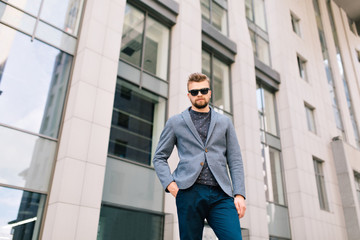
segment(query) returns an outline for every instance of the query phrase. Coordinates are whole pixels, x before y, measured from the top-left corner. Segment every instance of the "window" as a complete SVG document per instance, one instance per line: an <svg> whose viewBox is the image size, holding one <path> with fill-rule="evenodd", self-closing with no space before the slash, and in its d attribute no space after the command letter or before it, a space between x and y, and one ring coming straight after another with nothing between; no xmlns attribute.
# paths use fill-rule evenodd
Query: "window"
<svg viewBox="0 0 360 240"><path fill-rule="evenodd" d="M356 191L357 195L357 199L360 207L360 173L354 171L354 176Z"/></svg>
<svg viewBox="0 0 360 240"><path fill-rule="evenodd" d="M299 36L301 36L300 29L300 20L295 14L291 13L291 20L293 31Z"/></svg>
<svg viewBox="0 0 360 240"><path fill-rule="evenodd" d="M307 61L303 59L303 58L298 55L297 58L297 60L299 72L300 77L306 81L308 81L307 75L306 64Z"/></svg>
<svg viewBox="0 0 360 240"><path fill-rule="evenodd" d="M224 113L231 114L231 108L230 77L230 67L214 56L206 51L202 51L202 72L207 75L210 79L212 93L211 104L218 112Z"/></svg>
<svg viewBox="0 0 360 240"><path fill-rule="evenodd" d="M267 201L282 205L286 205L285 198L285 190L283 180L283 169L281 157L279 151L268 146L262 143L262 156L264 172L265 192Z"/></svg>
<svg viewBox="0 0 360 240"><path fill-rule="evenodd" d="M270 133L275 136L279 135L278 134L276 115L275 108L275 95L262 87L258 84L257 85L257 101L259 118L261 131L264 131Z"/></svg>
<svg viewBox="0 0 360 240"><path fill-rule="evenodd" d="M316 158L313 158L314 169L315 171L316 185L317 183L318 196L320 207L323 210L329 211L329 206L326 192L324 176L323 165L323 161L320 160Z"/></svg>
<svg viewBox="0 0 360 240"><path fill-rule="evenodd" d="M136 210L110 206L108 205L102 205L100 213L100 216L98 232L98 239L142 239L163 240L164 216L160 214L153 213Z"/></svg>
<svg viewBox="0 0 360 240"><path fill-rule="evenodd" d="M306 104L305 105L306 116L307 122L308 130L314 133L316 133L315 119L314 116L314 108Z"/></svg>
<svg viewBox="0 0 360 240"><path fill-rule="evenodd" d="M0 187L0 200L1 198L0 207L1 214L0 223L0 233L1 239L39 239L39 227L40 229L42 215L45 202L45 195L37 193L2 187Z"/></svg>
<svg viewBox="0 0 360 240"><path fill-rule="evenodd" d="M165 108L166 102L164 98L158 96L120 79L118 79L116 88L109 145L108 153L114 156L147 165L151 165L152 156L159 138L160 132L164 124L165 118Z"/></svg>
<svg viewBox="0 0 360 240"><path fill-rule="evenodd" d="M139 68L164 80L166 80L167 76L169 44L169 39L170 33L169 29L148 15L134 7L128 4L127 3L125 11L125 16L121 46L120 58L125 61Z"/></svg>
<svg viewBox="0 0 360 240"><path fill-rule="evenodd" d="M201 5L202 19L203 19L208 22L223 34L227 36L228 35L227 12L227 1L225 0L201 0Z"/></svg>
<svg viewBox="0 0 360 240"><path fill-rule="evenodd" d="M360 62L360 50L355 50L356 52L356 54L358 62Z"/></svg>
<svg viewBox="0 0 360 240"><path fill-rule="evenodd" d="M248 20L248 25L251 39L254 53L254 56L267 65L271 66L270 55L269 43L266 24L264 0L245 0L246 15Z"/></svg>
<svg viewBox="0 0 360 240"><path fill-rule="evenodd" d="M53 138L57 138L62 112L72 61L72 56L39 41L35 40L32 42L30 37L10 28L0 24L0 47L1 45L0 58L2 61L0 69L0 88L2 92L0 104L0 124L4 124L24 130L39 134L45 135ZM45 119L49 116L48 124L47 125ZM57 99L53 101L50 99Z"/></svg>

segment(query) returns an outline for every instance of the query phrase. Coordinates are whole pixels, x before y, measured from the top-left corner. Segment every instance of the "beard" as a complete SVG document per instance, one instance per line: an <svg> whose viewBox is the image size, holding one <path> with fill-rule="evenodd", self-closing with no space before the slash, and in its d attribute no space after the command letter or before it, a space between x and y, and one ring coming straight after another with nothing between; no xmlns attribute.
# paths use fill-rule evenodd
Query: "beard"
<svg viewBox="0 0 360 240"><path fill-rule="evenodd" d="M208 106L209 101L206 101L206 99L204 99L200 100L196 101L196 100L193 102L192 103L196 108L201 109L202 109Z"/></svg>

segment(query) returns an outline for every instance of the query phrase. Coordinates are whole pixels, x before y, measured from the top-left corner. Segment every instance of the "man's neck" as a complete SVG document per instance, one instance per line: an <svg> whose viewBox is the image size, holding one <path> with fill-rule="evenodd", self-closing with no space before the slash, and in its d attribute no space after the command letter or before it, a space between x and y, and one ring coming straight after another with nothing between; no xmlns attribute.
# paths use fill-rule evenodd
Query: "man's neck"
<svg viewBox="0 0 360 240"><path fill-rule="evenodd" d="M196 107L192 105L191 109L193 110L193 111L206 113L210 111L210 108L208 104L205 108L203 108L199 109L201 108L196 108Z"/></svg>

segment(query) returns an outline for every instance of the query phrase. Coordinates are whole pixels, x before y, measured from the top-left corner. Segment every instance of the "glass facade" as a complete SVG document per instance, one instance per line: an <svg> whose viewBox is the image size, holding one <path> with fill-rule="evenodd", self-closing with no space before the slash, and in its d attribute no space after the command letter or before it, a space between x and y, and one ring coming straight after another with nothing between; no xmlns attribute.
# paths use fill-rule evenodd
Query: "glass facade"
<svg viewBox="0 0 360 240"><path fill-rule="evenodd" d="M0 219L0 239L19 239L26 240L39 239L39 230L41 222L46 196L42 194L14 189L3 187L0 186L0 194L1 198L0 205L0 210L1 214Z"/></svg>
<svg viewBox="0 0 360 240"><path fill-rule="evenodd" d="M201 5L202 19L203 19L208 22L223 34L227 36L228 35L227 4L227 0L201 0Z"/></svg>
<svg viewBox="0 0 360 240"><path fill-rule="evenodd" d="M151 165L152 154L160 134L160 130L164 124L165 116L165 99L161 97L141 89L138 87L120 79L119 78L116 89L113 112L109 146L109 154L115 156L147 165Z"/></svg>
<svg viewBox="0 0 360 240"><path fill-rule="evenodd" d="M146 212L126 209L124 208L114 207L110 205L102 205L100 215L99 225L98 232L97 240L120 239L140 239L163 240L163 233L164 219L162 215L155 214L150 212Z"/></svg>
<svg viewBox="0 0 360 240"><path fill-rule="evenodd" d="M211 89L212 91L212 96L210 104L218 111L226 114L231 115L231 107L230 76L230 67L226 64L210 53L203 50L202 53L202 72L210 78Z"/></svg>
<svg viewBox="0 0 360 240"><path fill-rule="evenodd" d="M0 167L0 239L39 239L39 233L42 220L43 211L49 188L52 169L56 152L60 126L70 75L77 38L79 23L81 17L83 0L41 0L23 1L8 0L0 2Z"/></svg>
<svg viewBox="0 0 360 240"><path fill-rule="evenodd" d="M329 211L329 207L327 195L325 185L324 173L323 168L323 163L322 161L315 158L313 158L314 169L315 173L316 182L317 186L318 196L320 207L323 210Z"/></svg>
<svg viewBox="0 0 360 240"><path fill-rule="evenodd" d="M123 28L120 57L123 60L147 72L164 80L167 79L168 54L170 30L166 27L142 11L128 4L127 3L125 11L125 18Z"/></svg>
<svg viewBox="0 0 360 240"><path fill-rule="evenodd" d="M267 65L271 66L270 54L270 50L268 37L266 20L265 7L264 0L246 0L245 3L246 16L248 21L248 25L251 39L253 48L254 56Z"/></svg>
<svg viewBox="0 0 360 240"><path fill-rule="evenodd" d="M346 139L345 132L343 127L343 123L341 115L341 112L338 103L338 99L336 91L336 87L333 79L333 73L331 67L329 56L328 49L326 41L325 36L323 25L321 17L321 14L319 5L318 0L313 0L313 7L314 7L317 26L318 29L319 39L321 45L323 60L324 68L325 70L328 83L329 91L331 97L332 103L333 113L334 113L336 125L344 139Z"/></svg>

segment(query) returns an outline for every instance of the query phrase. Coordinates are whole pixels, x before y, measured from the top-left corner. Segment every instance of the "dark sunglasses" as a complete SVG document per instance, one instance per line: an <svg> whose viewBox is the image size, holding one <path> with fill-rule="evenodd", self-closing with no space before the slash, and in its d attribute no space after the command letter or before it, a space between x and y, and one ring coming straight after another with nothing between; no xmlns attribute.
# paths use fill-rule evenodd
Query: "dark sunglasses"
<svg viewBox="0 0 360 240"><path fill-rule="evenodd" d="M188 92L193 96L197 96L199 93L200 91L202 95L205 95L209 93L207 92L211 89L209 88L203 88L201 89L197 89L189 90Z"/></svg>

